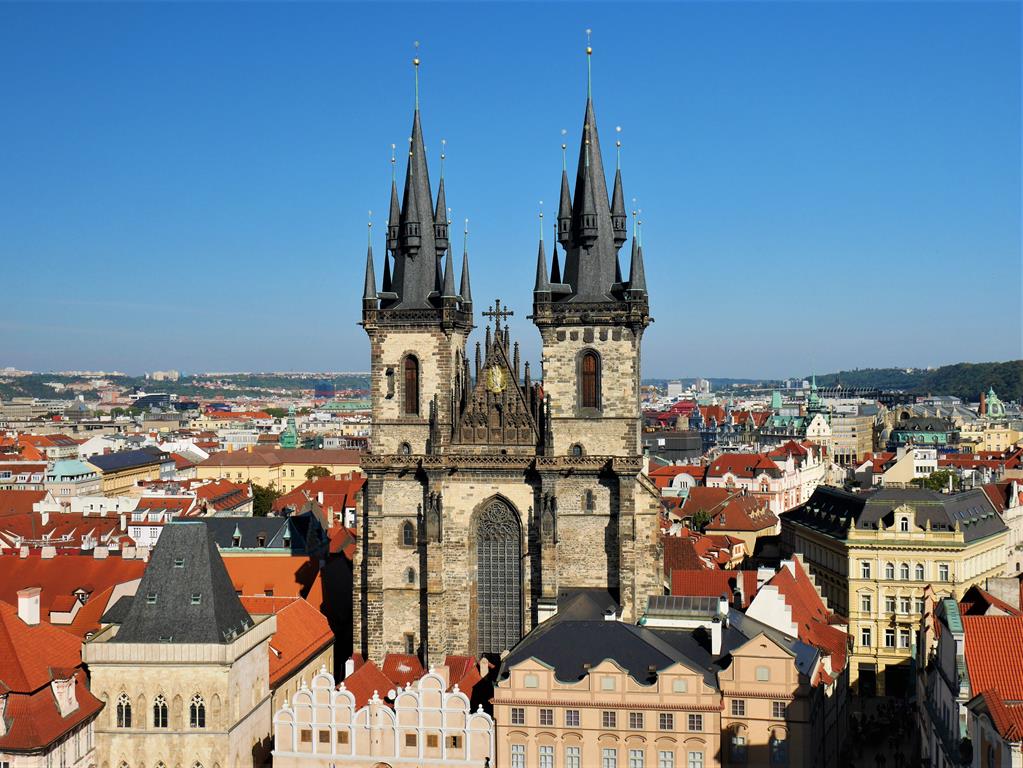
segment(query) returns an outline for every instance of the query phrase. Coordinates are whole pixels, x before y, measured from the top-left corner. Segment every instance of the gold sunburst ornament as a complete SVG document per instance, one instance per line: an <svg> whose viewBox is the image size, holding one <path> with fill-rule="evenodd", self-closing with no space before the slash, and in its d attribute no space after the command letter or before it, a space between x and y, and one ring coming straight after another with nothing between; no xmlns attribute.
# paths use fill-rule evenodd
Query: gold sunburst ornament
<svg viewBox="0 0 1023 768"><path fill-rule="evenodd" d="M486 384L487 388L491 393L498 394L505 390L507 386L507 377L504 370L499 365L495 364L489 368L486 373Z"/></svg>

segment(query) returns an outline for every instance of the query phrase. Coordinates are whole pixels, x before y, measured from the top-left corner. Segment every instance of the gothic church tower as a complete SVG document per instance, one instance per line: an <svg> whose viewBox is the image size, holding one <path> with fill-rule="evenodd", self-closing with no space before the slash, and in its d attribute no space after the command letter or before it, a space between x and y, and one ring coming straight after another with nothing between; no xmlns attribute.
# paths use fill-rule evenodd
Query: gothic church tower
<svg viewBox="0 0 1023 768"><path fill-rule="evenodd" d="M457 292L447 230L444 179L433 205L417 99L402 201L393 178L382 284L378 285L371 246L367 255L362 323L371 343L372 432L370 450L363 463L367 478L354 572L354 646L375 661L388 652L416 653L426 664L441 664L448 654L500 654L555 611L560 597L582 589L602 593L621 604L625 621L635 621L661 587L657 490L641 472L638 346L649 319L641 249L634 244L628 282L622 280L616 254L625 240L626 217L620 172L615 177L613 199L609 202L592 101L587 99L573 204L564 173L558 239L566 252L563 277L555 244L553 272L549 272L541 239L532 316L543 339L543 382L535 381L504 321L511 312L498 301L484 314L489 324L470 361L465 346L474 321L466 254Z"/></svg>

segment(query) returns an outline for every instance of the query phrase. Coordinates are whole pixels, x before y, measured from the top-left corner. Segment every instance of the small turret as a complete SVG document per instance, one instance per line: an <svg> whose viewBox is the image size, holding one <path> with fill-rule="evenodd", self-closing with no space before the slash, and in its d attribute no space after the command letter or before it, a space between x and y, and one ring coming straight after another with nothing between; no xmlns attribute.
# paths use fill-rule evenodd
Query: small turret
<svg viewBox="0 0 1023 768"><path fill-rule="evenodd" d="M540 220L540 236L538 250L536 272L534 290L534 296L537 301L550 301L551 286L548 276L546 257L545 253L543 235L543 215L541 211L539 216Z"/></svg>
<svg viewBox="0 0 1023 768"><path fill-rule="evenodd" d="M365 272L364 293L363 297L364 305L364 309L377 309L377 293L375 279L375 272L371 238L371 222L368 225L368 237L367 258Z"/></svg>
<svg viewBox="0 0 1023 768"><path fill-rule="evenodd" d="M627 239L626 228L626 221L627 217L624 202L620 162L621 142L619 138L616 142L618 157L612 197L611 217L614 246L617 252ZM620 126L616 130L620 132Z"/></svg>
<svg viewBox="0 0 1023 768"><path fill-rule="evenodd" d="M467 249L468 227L468 219L466 219L465 224L463 246L463 255L460 288L459 294L462 302L463 311L472 312L472 300L470 283L469 260Z"/></svg>

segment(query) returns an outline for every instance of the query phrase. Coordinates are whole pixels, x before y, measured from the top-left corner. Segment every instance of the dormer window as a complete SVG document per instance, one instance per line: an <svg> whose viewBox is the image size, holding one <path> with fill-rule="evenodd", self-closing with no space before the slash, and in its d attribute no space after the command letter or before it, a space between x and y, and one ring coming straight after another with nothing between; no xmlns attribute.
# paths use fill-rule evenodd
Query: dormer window
<svg viewBox="0 0 1023 768"><path fill-rule="evenodd" d="M901 517L899 521L899 528L900 532L909 532L909 517Z"/></svg>
<svg viewBox="0 0 1023 768"><path fill-rule="evenodd" d="M149 592L146 597L147 604L151 605L155 605L157 602L157 592Z"/></svg>
<svg viewBox="0 0 1023 768"><path fill-rule="evenodd" d="M180 558L178 558L174 560L174 568L183 568L184 566L184 559Z"/></svg>
<svg viewBox="0 0 1023 768"><path fill-rule="evenodd" d="M201 593L192 593L191 598L191 605L200 605L202 601Z"/></svg>

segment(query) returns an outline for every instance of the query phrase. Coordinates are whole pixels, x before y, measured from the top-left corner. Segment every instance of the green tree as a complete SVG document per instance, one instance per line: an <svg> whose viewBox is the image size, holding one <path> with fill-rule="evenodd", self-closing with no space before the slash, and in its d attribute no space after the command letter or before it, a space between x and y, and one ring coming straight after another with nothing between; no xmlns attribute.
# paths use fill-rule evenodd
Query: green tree
<svg viewBox="0 0 1023 768"><path fill-rule="evenodd" d="M273 502L281 496L281 492L276 489L272 483L268 486L262 486L254 483L252 484L253 496L253 516L266 517L271 511Z"/></svg>
<svg viewBox="0 0 1023 768"><path fill-rule="evenodd" d="M318 477L329 477L331 473L329 470L321 466L315 466L305 471L305 475L308 481Z"/></svg>
<svg viewBox="0 0 1023 768"><path fill-rule="evenodd" d="M287 415L287 409L278 407L266 407L261 410L274 418L285 418Z"/></svg>
<svg viewBox="0 0 1023 768"><path fill-rule="evenodd" d="M691 525L692 529L702 533L711 521L711 516L708 512L701 510L694 513L691 518Z"/></svg>
<svg viewBox="0 0 1023 768"><path fill-rule="evenodd" d="M915 479L911 482L917 486L939 492L943 492L949 489L951 479L951 486L954 491L962 490L962 480L949 470L943 469L931 473L928 477Z"/></svg>

